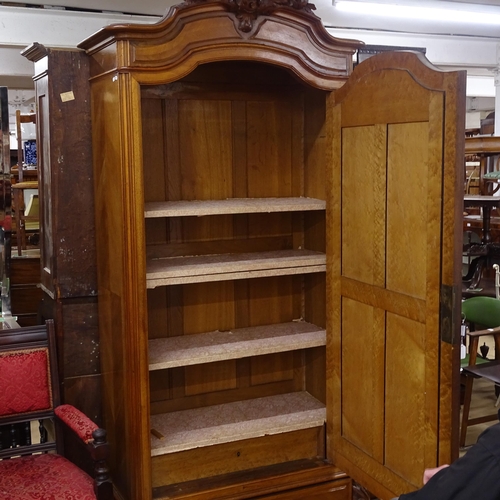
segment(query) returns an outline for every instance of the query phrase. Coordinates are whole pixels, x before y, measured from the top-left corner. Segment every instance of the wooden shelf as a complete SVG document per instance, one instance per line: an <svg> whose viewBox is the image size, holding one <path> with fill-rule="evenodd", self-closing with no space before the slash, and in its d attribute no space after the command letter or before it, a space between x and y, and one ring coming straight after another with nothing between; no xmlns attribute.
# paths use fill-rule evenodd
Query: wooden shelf
<svg viewBox="0 0 500 500"><path fill-rule="evenodd" d="M149 341L149 370L155 370L207 363L225 360L302 349L326 345L326 335L325 330L314 325L303 321L294 321L286 323L235 329L228 331L217 331L159 339L153 339Z"/></svg>
<svg viewBox="0 0 500 500"><path fill-rule="evenodd" d="M326 202L319 199L300 197L292 197L288 198L259 198L243 199L239 198L222 200L192 201L152 202L145 204L145 217L149 218L214 215L256 213L286 212L301 211L316 211L325 210L326 206Z"/></svg>
<svg viewBox="0 0 500 500"><path fill-rule="evenodd" d="M202 447L254 438L322 426L326 419L325 405L306 392L290 393L218 405L151 416L151 455L155 456Z"/></svg>
<svg viewBox="0 0 500 500"><path fill-rule="evenodd" d="M326 271L326 254L319 252L304 250L281 250L283 251L262 252L235 254L224 254L200 256L174 257L152 260L148 262L146 275L148 288L154 288L158 286L252 278L261 277L301 274Z"/></svg>

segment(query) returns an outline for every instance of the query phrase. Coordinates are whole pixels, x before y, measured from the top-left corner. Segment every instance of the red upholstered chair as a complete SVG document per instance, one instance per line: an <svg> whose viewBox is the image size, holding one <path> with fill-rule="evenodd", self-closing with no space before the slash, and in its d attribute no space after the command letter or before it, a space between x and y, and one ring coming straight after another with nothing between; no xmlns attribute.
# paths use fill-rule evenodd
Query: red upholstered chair
<svg viewBox="0 0 500 500"><path fill-rule="evenodd" d="M113 492L105 461L108 451L105 431L99 428L80 411L69 405L60 405L56 360L54 328L52 321L47 321L46 325L0 331L0 499L17 500L67 500L71 499L90 500L113 500ZM31 422L40 423L40 439L31 439ZM87 472L65 458L63 450L67 450ZM48 438L51 433L55 438Z"/></svg>

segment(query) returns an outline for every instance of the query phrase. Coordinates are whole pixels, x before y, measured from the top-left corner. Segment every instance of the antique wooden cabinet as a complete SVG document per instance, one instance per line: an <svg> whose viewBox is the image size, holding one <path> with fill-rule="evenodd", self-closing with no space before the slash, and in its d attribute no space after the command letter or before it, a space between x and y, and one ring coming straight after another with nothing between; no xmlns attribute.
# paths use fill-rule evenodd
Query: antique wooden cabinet
<svg viewBox="0 0 500 500"><path fill-rule="evenodd" d="M103 412L113 450L112 469L118 497L131 500L154 498L226 499L247 498L351 498L350 480L341 470L383 499L419 487L423 469L452 459L457 453L458 377L457 337L460 267L461 201L463 158L465 73L443 73L431 68L422 57L412 53L392 53L371 58L352 71L352 56L359 42L331 38L306 1L239 2L233 0L189 1L172 9L155 25L116 25L105 28L79 44L89 54L95 187Z"/></svg>
<svg viewBox="0 0 500 500"><path fill-rule="evenodd" d="M96 270L94 206L89 79L89 60L82 50L52 49L35 42L21 53L34 64L37 111L37 127L40 193L41 239L41 290L43 294L41 311L42 319L55 319L62 396L65 402L73 404L98 421L101 417L99 342L97 324L97 275Z"/></svg>

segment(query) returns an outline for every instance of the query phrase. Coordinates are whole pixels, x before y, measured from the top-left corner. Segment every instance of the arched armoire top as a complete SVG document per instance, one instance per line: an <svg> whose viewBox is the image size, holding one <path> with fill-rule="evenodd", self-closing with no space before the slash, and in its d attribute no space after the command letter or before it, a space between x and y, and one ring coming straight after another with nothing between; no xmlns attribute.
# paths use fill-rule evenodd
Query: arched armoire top
<svg viewBox="0 0 500 500"><path fill-rule="evenodd" d="M92 77L116 71L132 73L137 80L144 84L158 84L177 80L188 74L200 64L220 61L243 60L274 64L288 69L310 85L325 90L332 90L340 86L352 71L352 55L362 42L335 38L328 33L317 16L311 11L315 7L303 0L262 0L255 2L243 2L236 0L188 0L171 8L159 22L154 24L116 24L105 27L80 43L78 47L87 51L94 59Z"/></svg>
<svg viewBox="0 0 500 500"><path fill-rule="evenodd" d="M408 72L412 79L424 87L430 90L454 90L446 87L446 81L451 79L449 71L442 70L435 66L420 52L408 50L390 52L383 52L366 60L355 68L347 83L336 94L335 98L336 102L341 102L348 93L349 95L350 89L354 87L367 76L378 71L386 71L395 70Z"/></svg>

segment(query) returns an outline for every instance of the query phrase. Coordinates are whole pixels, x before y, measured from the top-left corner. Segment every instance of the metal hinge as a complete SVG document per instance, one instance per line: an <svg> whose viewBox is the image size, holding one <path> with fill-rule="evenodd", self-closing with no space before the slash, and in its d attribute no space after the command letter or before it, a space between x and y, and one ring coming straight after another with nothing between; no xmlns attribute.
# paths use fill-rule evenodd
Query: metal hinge
<svg viewBox="0 0 500 500"><path fill-rule="evenodd" d="M448 285L441 285L440 296L440 333L441 341L454 345L457 340L458 325L456 325L456 316L455 312L457 292L456 291L456 287Z"/></svg>

